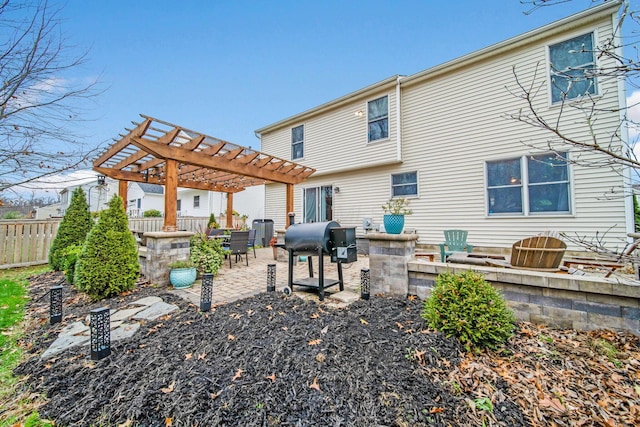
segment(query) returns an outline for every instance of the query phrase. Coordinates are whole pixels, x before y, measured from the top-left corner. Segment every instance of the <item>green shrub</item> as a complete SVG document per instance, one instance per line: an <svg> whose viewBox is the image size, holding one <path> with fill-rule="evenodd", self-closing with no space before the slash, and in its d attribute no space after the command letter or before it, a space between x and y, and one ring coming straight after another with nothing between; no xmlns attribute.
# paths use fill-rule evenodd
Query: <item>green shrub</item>
<svg viewBox="0 0 640 427"><path fill-rule="evenodd" d="M515 326L515 318L513 314L507 307L503 298L484 278L481 274L471 271L455 275L450 273L444 273L438 276L435 286L429 298L425 301L422 316L428 322L429 326L443 333L449 337L456 336L468 351L481 349L486 347L493 348L507 340L511 335Z"/></svg>
<svg viewBox="0 0 640 427"><path fill-rule="evenodd" d="M215 218L215 214L211 213L208 222L207 227L210 228L220 228L220 227Z"/></svg>
<svg viewBox="0 0 640 427"><path fill-rule="evenodd" d="M79 255L82 249L82 245L74 245L67 246L62 252L63 262L63 270L65 274L65 278L69 284L74 284L75 267Z"/></svg>
<svg viewBox="0 0 640 427"><path fill-rule="evenodd" d="M190 242L190 260L195 263L199 273L210 273L217 274L224 257L224 251L218 239L208 239L204 233L198 233L191 237Z"/></svg>
<svg viewBox="0 0 640 427"><path fill-rule="evenodd" d="M64 269L65 258L63 254L65 249L69 246L74 245L82 245L86 238L94 223L91 216L84 192L79 186L73 191L70 205L66 211L58 229L56 236L49 250L49 264L53 270L60 271Z"/></svg>
<svg viewBox="0 0 640 427"><path fill-rule="evenodd" d="M10 211L5 214L3 219L11 220L14 219L19 219L23 217L24 215L19 212L15 211Z"/></svg>
<svg viewBox="0 0 640 427"><path fill-rule="evenodd" d="M108 209L100 212L98 222L90 231L77 261L74 282L76 288L87 293L94 300L102 299L133 288L139 276L138 248L133 235L128 228L128 224L122 200L119 196L114 195L109 203Z"/></svg>
<svg viewBox="0 0 640 427"><path fill-rule="evenodd" d="M192 268L196 267L195 263L189 259L187 260L178 260L170 263L168 266L171 270L172 269Z"/></svg>
<svg viewBox="0 0 640 427"><path fill-rule="evenodd" d="M143 212L143 217L147 218L150 217L162 217L162 215L160 211L156 209L151 209Z"/></svg>

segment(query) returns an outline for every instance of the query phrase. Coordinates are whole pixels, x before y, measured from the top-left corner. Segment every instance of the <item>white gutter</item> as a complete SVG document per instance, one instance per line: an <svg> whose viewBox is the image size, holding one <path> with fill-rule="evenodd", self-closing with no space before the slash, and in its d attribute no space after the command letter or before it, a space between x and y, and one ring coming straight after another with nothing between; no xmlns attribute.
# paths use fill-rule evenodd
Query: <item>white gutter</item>
<svg viewBox="0 0 640 427"><path fill-rule="evenodd" d="M396 85L396 145L396 158L398 161L402 161L402 154L401 125L401 93L400 82L403 76L398 75Z"/></svg>

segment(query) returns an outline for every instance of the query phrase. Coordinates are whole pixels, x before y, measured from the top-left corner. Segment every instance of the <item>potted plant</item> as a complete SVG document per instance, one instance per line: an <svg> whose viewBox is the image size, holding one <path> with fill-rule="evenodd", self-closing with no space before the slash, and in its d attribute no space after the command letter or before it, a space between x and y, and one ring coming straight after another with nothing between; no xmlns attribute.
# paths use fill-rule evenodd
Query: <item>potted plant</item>
<svg viewBox="0 0 640 427"><path fill-rule="evenodd" d="M169 264L170 272L169 278L171 283L175 289L181 289L190 287L195 281L197 273L196 267L194 262L190 260L178 260Z"/></svg>
<svg viewBox="0 0 640 427"><path fill-rule="evenodd" d="M383 217L383 222L385 230L388 234L400 234L404 227L405 215L409 215L412 214L412 210L408 208L409 200L400 197L398 198L392 198L388 201L382 207L385 213Z"/></svg>

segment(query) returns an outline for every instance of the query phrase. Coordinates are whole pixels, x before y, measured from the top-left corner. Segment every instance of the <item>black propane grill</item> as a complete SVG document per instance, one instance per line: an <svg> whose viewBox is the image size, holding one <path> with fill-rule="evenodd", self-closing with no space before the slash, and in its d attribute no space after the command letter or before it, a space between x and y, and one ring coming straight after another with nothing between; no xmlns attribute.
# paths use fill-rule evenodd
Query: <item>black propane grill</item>
<svg viewBox="0 0 640 427"><path fill-rule="evenodd" d="M356 261L357 257L355 233L355 228L342 228L335 220L326 222L291 224L285 234L285 248L288 253L288 287L284 292L293 292L293 285L317 288L320 302L324 300L324 290L329 287L338 284L340 291L344 290L344 286L342 270L342 263L350 263ZM309 274L309 278L299 279L294 281L293 274L294 258L300 255L307 255ZM338 279L324 279L324 255L331 256L331 262L337 263ZM319 268L318 278L314 278L312 256L318 256Z"/></svg>

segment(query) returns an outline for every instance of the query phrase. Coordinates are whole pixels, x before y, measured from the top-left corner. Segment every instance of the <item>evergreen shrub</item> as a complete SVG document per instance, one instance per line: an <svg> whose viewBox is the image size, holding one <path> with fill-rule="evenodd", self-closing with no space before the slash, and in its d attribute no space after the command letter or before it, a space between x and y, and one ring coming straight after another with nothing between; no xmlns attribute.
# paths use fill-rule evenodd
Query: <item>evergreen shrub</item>
<svg viewBox="0 0 640 427"><path fill-rule="evenodd" d="M133 288L139 276L138 248L133 235L128 228L128 222L120 196L114 195L110 201L107 209L100 212L97 224L91 229L77 261L74 282L76 288L87 293L94 300L99 300Z"/></svg>
<svg viewBox="0 0 640 427"><path fill-rule="evenodd" d="M162 215L160 211L156 209L151 209L143 212L143 217L147 218L150 217L162 217Z"/></svg>
<svg viewBox="0 0 640 427"><path fill-rule="evenodd" d="M82 245L73 244L67 247L62 251L63 261L63 269L67 282L72 285L74 284L75 266L79 255L82 249Z"/></svg>
<svg viewBox="0 0 640 427"><path fill-rule="evenodd" d="M80 186L73 191L71 201L60 224L55 238L49 250L49 265L53 270L60 271L64 269L65 257L64 252L66 248L72 245L82 245L94 223L89 212L89 207L87 203L85 194Z"/></svg>
<svg viewBox="0 0 640 427"><path fill-rule="evenodd" d="M481 274L471 271L467 271L459 274L445 273L439 275L434 288L429 298L425 301L422 316L428 323L430 327L450 337L456 336L468 351L477 350L484 348L494 348L505 341L511 336L515 326L515 318L513 314L508 308L502 295L487 282Z"/></svg>

